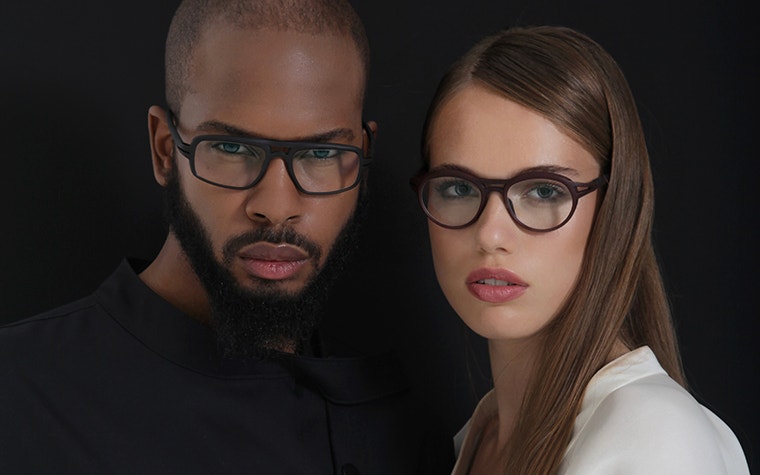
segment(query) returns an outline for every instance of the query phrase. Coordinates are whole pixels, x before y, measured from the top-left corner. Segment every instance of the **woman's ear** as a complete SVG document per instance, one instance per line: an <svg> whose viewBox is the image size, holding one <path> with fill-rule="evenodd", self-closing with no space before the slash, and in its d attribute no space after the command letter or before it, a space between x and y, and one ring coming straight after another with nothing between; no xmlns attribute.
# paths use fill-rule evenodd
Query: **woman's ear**
<svg viewBox="0 0 760 475"><path fill-rule="evenodd" d="M154 105L149 108L148 115L148 125L153 168L155 180L162 186L166 186L171 169L175 165L173 160L174 142L168 127L167 120L168 120L167 113L163 108Z"/></svg>

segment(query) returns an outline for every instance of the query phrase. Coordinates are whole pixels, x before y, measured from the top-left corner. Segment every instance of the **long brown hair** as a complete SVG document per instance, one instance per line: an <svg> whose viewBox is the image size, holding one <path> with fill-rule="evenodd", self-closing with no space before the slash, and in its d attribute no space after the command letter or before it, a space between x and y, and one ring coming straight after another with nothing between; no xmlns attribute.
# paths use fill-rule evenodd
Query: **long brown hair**
<svg viewBox="0 0 760 475"><path fill-rule="evenodd" d="M506 474L554 474L560 465L588 382L605 363L617 338L630 348L648 345L669 375L681 384L685 384L668 302L652 244L653 184L646 145L635 102L625 77L612 57L598 44L582 33L565 27L538 26L510 28L482 40L452 66L439 85L428 112L423 134L422 151L425 163L429 163L429 131L442 104L460 89L474 83L484 85L496 93L540 113L585 147L595 156L608 179L587 244L576 288L552 322L544 330L542 344L504 460Z"/></svg>

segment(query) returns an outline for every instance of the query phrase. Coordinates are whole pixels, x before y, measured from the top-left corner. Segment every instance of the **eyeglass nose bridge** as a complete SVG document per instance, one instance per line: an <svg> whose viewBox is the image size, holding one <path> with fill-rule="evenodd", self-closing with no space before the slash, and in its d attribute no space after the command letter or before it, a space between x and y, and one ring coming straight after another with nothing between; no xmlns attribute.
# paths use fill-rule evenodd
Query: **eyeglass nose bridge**
<svg viewBox="0 0 760 475"><path fill-rule="evenodd" d="M271 145L265 148L266 157L257 178L250 186L251 188L259 184L264 178L273 160L277 158L281 159L289 177L294 186L300 191L301 187L292 168L292 153L293 147L281 145Z"/></svg>
<svg viewBox="0 0 760 475"><path fill-rule="evenodd" d="M507 192L509 188L512 184L512 180L488 180L487 182L483 182L481 186L484 198L486 198L489 194L493 192L497 192L501 194L504 199L507 200Z"/></svg>
<svg viewBox="0 0 760 475"><path fill-rule="evenodd" d="M491 193L496 193L501 199L508 213L517 226L526 227L516 216L513 203L508 197L507 193L513 182L512 180L500 180L496 179L481 183L481 203L480 208L471 222L472 223L480 219L480 217L486 206Z"/></svg>
<svg viewBox="0 0 760 475"><path fill-rule="evenodd" d="M268 152L270 159L276 156L286 159L290 157L290 152L292 147L281 145L270 145Z"/></svg>

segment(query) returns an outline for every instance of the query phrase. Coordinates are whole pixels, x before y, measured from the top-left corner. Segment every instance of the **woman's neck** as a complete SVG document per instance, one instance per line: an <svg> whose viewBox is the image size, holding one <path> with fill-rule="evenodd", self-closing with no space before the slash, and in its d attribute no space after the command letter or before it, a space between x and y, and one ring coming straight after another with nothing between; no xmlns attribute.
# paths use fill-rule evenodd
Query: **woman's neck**
<svg viewBox="0 0 760 475"><path fill-rule="evenodd" d="M527 341L515 342L489 341L488 344L491 369L498 410L498 433L497 444L502 450L506 447L516 424L523 399L533 370L536 352L539 348L538 340L534 338Z"/></svg>
<svg viewBox="0 0 760 475"><path fill-rule="evenodd" d="M490 362L498 413L498 434L496 445L501 449L505 449L514 430L528 385L535 368L536 356L541 349L541 343L540 338L536 337L531 339L518 342L509 342L489 340L488 345ZM631 350L618 339L614 344L604 364L606 364Z"/></svg>

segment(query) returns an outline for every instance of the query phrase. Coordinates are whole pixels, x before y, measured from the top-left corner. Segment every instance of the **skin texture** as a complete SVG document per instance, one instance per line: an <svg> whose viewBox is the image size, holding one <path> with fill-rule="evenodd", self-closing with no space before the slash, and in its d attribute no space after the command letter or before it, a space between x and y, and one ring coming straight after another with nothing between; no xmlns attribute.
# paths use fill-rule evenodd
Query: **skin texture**
<svg viewBox="0 0 760 475"><path fill-rule="evenodd" d="M206 31L194 55L189 91L177 113L179 134L187 143L200 134L226 134L285 140L313 140L362 146L361 110L364 79L359 54L350 38L341 36L317 36L289 31L263 30L253 31L239 29L217 22ZM187 159L176 152L166 122L165 111L154 105L148 113L154 173L159 184L165 187L170 168L178 167L180 184L187 200L207 232L217 261L224 264L244 289L294 294L302 290L324 264L331 246L355 209L359 188L338 195L310 196L298 193L281 160L274 160L259 184L250 190L230 190L204 183L193 176ZM226 241L262 226L276 231L289 228L303 235L319 247L321 258L311 253L295 274L284 279L267 280L251 273L244 260L238 254L225 262L222 250ZM176 238L171 233L155 261L140 275L146 284L171 303L200 321L207 322L210 314L208 298Z"/></svg>
<svg viewBox="0 0 760 475"><path fill-rule="evenodd" d="M436 274L440 285L450 304L468 327L488 340L489 352L500 416L485 429L471 473L496 473L501 465L499 458L511 434L530 374L533 357L540 347L541 331L555 316L576 283L595 212L597 192L580 199L572 220L557 230L545 233L532 232L518 226L511 218L500 195L491 192L481 217L472 225L462 229L447 229L430 222L429 231ZM445 102L434 120L430 136L430 169L446 166L460 166L482 177L506 179L536 167L561 174L577 182L588 182L598 177L600 170L597 162L587 150L562 132L548 119L480 85L470 84L457 92ZM477 297L468 289L468 275L479 269L507 271L523 286L519 296L505 302L489 302Z"/></svg>

